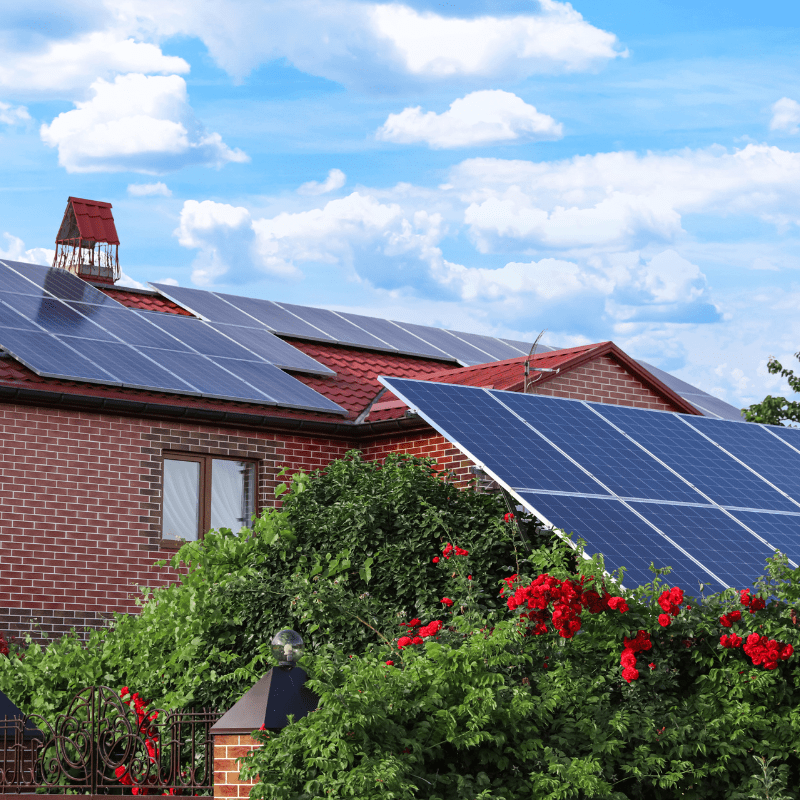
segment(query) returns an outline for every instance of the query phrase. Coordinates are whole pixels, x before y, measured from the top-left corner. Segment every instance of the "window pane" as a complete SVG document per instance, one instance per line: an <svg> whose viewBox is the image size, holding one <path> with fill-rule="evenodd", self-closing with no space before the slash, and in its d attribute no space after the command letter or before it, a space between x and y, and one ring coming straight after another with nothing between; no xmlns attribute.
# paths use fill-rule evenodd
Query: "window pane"
<svg viewBox="0 0 800 800"><path fill-rule="evenodd" d="M247 462L213 459L212 467L211 528L216 529L226 527L237 533L242 527L251 525L251 518L255 511L255 465Z"/></svg>
<svg viewBox="0 0 800 800"><path fill-rule="evenodd" d="M198 536L200 481L200 466L199 462L168 459L164 459L163 521L162 538L167 539L184 539L188 541L196 540Z"/></svg>

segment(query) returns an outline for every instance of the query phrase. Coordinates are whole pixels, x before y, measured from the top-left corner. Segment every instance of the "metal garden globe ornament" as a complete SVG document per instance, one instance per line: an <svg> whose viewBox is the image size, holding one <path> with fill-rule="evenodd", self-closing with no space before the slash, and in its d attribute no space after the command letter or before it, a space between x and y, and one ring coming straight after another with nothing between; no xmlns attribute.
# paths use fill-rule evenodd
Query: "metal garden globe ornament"
<svg viewBox="0 0 800 800"><path fill-rule="evenodd" d="M303 655L304 651L304 643L302 638L295 630L285 629L278 632L273 638L271 642L272 653L281 667L294 667Z"/></svg>

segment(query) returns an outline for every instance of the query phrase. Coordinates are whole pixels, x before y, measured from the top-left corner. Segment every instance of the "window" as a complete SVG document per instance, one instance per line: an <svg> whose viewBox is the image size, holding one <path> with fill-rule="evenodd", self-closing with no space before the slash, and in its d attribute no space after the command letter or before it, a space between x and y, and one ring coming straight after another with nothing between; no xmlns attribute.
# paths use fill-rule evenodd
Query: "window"
<svg viewBox="0 0 800 800"><path fill-rule="evenodd" d="M235 532L251 524L251 518L255 511L256 466L253 462L215 458L210 456L169 454L163 457L163 505L162 538L166 540L198 540L210 529L229 528Z"/></svg>

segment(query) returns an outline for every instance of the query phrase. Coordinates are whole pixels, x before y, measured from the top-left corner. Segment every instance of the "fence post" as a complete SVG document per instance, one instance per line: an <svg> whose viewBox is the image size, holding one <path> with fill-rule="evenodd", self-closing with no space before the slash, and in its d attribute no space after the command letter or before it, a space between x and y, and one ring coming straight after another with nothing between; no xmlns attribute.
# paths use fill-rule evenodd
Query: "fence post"
<svg viewBox="0 0 800 800"><path fill-rule="evenodd" d="M249 734L214 734L214 798L247 798L252 787L256 782L255 778L245 782L240 777L240 765L239 761L248 751L260 747L259 743Z"/></svg>

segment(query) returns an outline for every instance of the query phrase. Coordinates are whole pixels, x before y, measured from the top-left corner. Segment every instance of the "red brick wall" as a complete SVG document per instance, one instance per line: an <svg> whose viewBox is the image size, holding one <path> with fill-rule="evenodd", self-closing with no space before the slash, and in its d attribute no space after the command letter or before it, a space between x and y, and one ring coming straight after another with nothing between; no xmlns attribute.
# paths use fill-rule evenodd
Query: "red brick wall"
<svg viewBox="0 0 800 800"><path fill-rule="evenodd" d="M362 448L365 460L383 460L389 453L406 453L417 456L435 458L440 468L449 470L456 474L457 482L464 487L475 477L471 471L472 462L442 436L429 428L422 431L378 439Z"/></svg>
<svg viewBox="0 0 800 800"><path fill-rule="evenodd" d="M636 407L669 411L679 410L639 381L612 358L604 356L562 375L557 375L539 388L535 384L529 388L529 393Z"/></svg>
<svg viewBox="0 0 800 800"><path fill-rule="evenodd" d="M162 457L165 452L197 453L258 460L258 509L275 504L276 471L286 464L291 471L321 468L353 447L351 442L182 423L163 423L120 416L0 404L0 499L0 630L18 638L28 631L45 640L74 628L81 630L103 624L111 612L134 612L138 586L160 586L169 580L153 562L173 555L176 544L160 542Z"/></svg>

